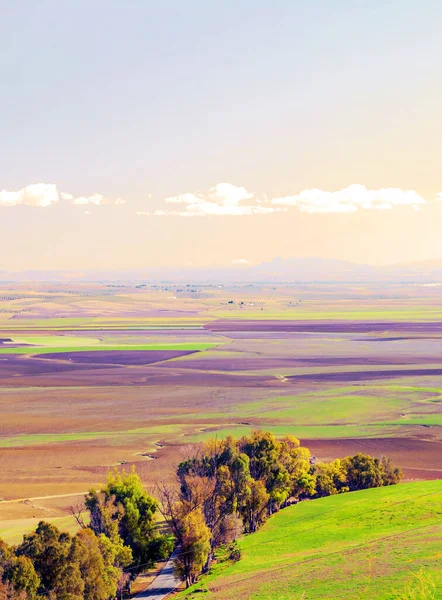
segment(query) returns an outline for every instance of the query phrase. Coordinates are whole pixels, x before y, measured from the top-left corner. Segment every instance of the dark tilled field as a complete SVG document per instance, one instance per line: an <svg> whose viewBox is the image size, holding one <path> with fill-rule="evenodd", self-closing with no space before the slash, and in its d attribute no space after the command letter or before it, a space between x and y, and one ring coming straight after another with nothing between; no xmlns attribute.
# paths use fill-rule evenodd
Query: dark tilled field
<svg viewBox="0 0 442 600"><path fill-rule="evenodd" d="M176 369L178 365L180 369L193 369L205 371L249 371L275 369L282 372L286 369L300 367L339 367L363 365L405 365L428 364L435 361L434 357L415 357L411 356L383 357L364 356L322 357L277 357L271 358L267 357L245 358L241 357L200 359L197 357L192 360L180 362L179 365L170 363L161 366L170 369ZM440 361L442 365L442 355Z"/></svg>
<svg viewBox="0 0 442 600"><path fill-rule="evenodd" d="M9 387L24 387L35 386L39 387L80 386L130 386L149 387L162 386L167 390L168 386L199 387L236 387L251 388L283 386L276 377L271 375L253 376L223 372L195 371L176 368L172 369L159 368L154 365L143 365L125 366L96 364L90 365L79 363L72 365L58 361L42 360L46 366L45 370L39 371L22 372L20 377L16 377L14 373L2 376L2 384Z"/></svg>
<svg viewBox="0 0 442 600"><path fill-rule="evenodd" d="M238 332L246 331L255 332L279 332L344 333L378 333L391 331L434 334L435 333L442 333L442 322L374 322L352 321L304 321L282 320L218 320L206 324L204 328L214 332L227 332L231 331Z"/></svg>
<svg viewBox="0 0 442 600"><path fill-rule="evenodd" d="M38 358L45 360L55 360L81 364L98 365L148 365L192 354L198 351L172 351L166 350L162 351L148 350L127 350L125 351L88 351L57 353L50 353L42 355Z"/></svg>
<svg viewBox="0 0 442 600"><path fill-rule="evenodd" d="M67 372L73 372L78 371L80 367L67 361L49 361L37 356L16 355L9 354L0 356L0 378L2 385L7 384L10 378L26 376L31 376L42 377L56 373ZM82 370L94 370L95 366L91 364L80 365ZM106 368L105 364L102 368Z"/></svg>
<svg viewBox="0 0 442 600"><path fill-rule="evenodd" d="M288 380L295 381L326 382L353 382L373 380L380 380L385 379L410 377L415 378L433 376L442 376L442 368L424 369L399 369L395 370L391 369L387 370L357 371L305 374L301 374L287 377Z"/></svg>
<svg viewBox="0 0 442 600"><path fill-rule="evenodd" d="M302 440L303 444L310 448L312 452L318 459L326 461L351 455L360 452L368 453L374 456L389 456L395 464L401 467L407 480L418 479L437 479L442 478L442 443L408 438L374 438L368 439L348 438L346 439L314 439Z"/></svg>

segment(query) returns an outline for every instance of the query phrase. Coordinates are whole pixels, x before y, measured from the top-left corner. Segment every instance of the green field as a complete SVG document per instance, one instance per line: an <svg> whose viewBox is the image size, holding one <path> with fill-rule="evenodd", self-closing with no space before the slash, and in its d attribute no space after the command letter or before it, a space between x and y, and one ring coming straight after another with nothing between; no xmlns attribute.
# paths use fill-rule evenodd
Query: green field
<svg viewBox="0 0 442 600"><path fill-rule="evenodd" d="M94 338L69 336L55 335L28 335L24 337L14 335L12 338L13 343L17 344L21 344L41 346L51 347L78 346L87 346L99 344L101 340Z"/></svg>
<svg viewBox="0 0 442 600"><path fill-rule="evenodd" d="M338 426L323 426L319 425L307 426L293 424L291 425L264 425L260 427L272 433L277 437L282 437L288 435L292 435L301 440L308 439L339 439L360 437L363 438L376 438L382 435L393 437L402 433L400 427L390 426L382 426L376 427L355 425L355 426L344 425ZM206 441L211 438L222 439L229 435L236 437L240 437L245 435L249 435L256 426L248 426L232 425L214 431L209 429L200 433L192 434L185 438L187 442L195 443Z"/></svg>
<svg viewBox="0 0 442 600"><path fill-rule="evenodd" d="M83 432L61 433L44 433L26 434L4 437L0 437L0 448L8 448L34 446L67 442L97 441L102 439L108 446L137 441L144 444L149 443L153 446L153 441L168 434L179 434L183 428L180 424L172 425L164 425L158 424L150 427L119 431L99 431Z"/></svg>
<svg viewBox="0 0 442 600"><path fill-rule="evenodd" d="M252 402L241 403L229 407L222 413L198 414L199 422L204 426L204 417L218 420L220 424L216 431L207 424L208 429L191 435L191 441L202 441L214 436L221 438L231 434L236 437L248 434L253 427L261 427L279 436L290 434L302 439L369 437L396 437L406 433L420 432L422 428L430 428L431 434L438 437L442 434L442 416L440 412L441 389L401 385L371 385L367 384L323 389L297 395L279 396ZM243 424L252 422L250 426Z"/></svg>
<svg viewBox="0 0 442 600"><path fill-rule="evenodd" d="M167 329L198 329L213 318L208 316L206 317L190 317L182 318L166 317L144 318L117 317L113 318L89 317L71 317L57 318L23 319L0 318L0 329L3 331L39 330L50 331L60 331L73 330L77 331L88 330L120 330Z"/></svg>
<svg viewBox="0 0 442 600"><path fill-rule="evenodd" d="M26 519L8 520L1 522L1 539L9 544L20 544L23 540L23 535L35 530L41 518L30 518ZM51 523L62 531L74 535L79 529L78 525L73 516L69 515L68 516L54 517L46 517L44 520Z"/></svg>
<svg viewBox="0 0 442 600"><path fill-rule="evenodd" d="M227 559L214 565L209 575L201 578L197 584L179 596L195 600L202 597L212 600L293 600L373 598L377 600L418 598L427 600L442 598L442 480L436 480L361 491L301 503L283 510L268 520L261 530L240 540L241 559L233 565ZM418 595L419 588L425 588L427 595Z"/></svg>
<svg viewBox="0 0 442 600"><path fill-rule="evenodd" d="M322 306L315 310L301 308L295 309L289 308L283 311L274 310L268 309L260 311L243 309L238 307L228 310L214 310L211 314L219 318L237 319L276 320L325 320L329 321L339 320L362 321L440 321L442 318L442 310L438 308L419 306L409 308L397 307L391 307L383 309L359 308L348 307L337 310L325 310Z"/></svg>
<svg viewBox="0 0 442 600"><path fill-rule="evenodd" d="M202 351L216 346L216 343L186 343L154 344L126 344L114 345L98 344L81 346L76 344L72 345L32 346L14 348L6 347L0 347L0 354L23 354L27 355L55 353L85 352L96 351L141 351L145 350L158 351L168 350L173 351Z"/></svg>

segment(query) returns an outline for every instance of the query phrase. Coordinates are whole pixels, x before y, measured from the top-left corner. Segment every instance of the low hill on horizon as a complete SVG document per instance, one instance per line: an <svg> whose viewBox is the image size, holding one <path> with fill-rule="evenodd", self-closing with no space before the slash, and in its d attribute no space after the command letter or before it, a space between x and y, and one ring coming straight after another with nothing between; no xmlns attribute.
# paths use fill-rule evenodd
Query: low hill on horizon
<svg viewBox="0 0 442 600"><path fill-rule="evenodd" d="M243 263L225 267L139 268L115 269L58 270L33 270L13 272L0 270L0 282L112 282L138 282L151 283L162 282L227 283L231 282L260 283L270 282L343 283L362 282L381 283L442 283L442 260L434 260L381 266L355 263L350 261L317 257L295 258L285 258L277 257L271 260L254 265Z"/></svg>

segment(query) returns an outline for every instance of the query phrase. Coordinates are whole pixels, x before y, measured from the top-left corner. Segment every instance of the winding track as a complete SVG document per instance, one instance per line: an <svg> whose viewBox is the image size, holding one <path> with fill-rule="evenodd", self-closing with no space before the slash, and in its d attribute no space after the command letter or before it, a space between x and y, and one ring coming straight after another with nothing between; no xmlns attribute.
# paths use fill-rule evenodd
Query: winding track
<svg viewBox="0 0 442 600"><path fill-rule="evenodd" d="M180 582L174 575L173 563L174 553L170 558L160 573L148 588L136 596L134 598L148 598L151 600L163 600L178 586Z"/></svg>

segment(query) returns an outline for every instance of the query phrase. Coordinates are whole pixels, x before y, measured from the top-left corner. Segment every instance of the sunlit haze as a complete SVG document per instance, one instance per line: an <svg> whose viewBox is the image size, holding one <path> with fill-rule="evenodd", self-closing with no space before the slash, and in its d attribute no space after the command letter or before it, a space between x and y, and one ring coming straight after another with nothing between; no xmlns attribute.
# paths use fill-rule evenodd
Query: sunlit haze
<svg viewBox="0 0 442 600"><path fill-rule="evenodd" d="M2 72L0 166L0 270L168 267L256 264L279 257L323 257L372 264L442 259L442 178L440 166L442 139L440 62L442 5L435 1L345 2L263 1L185 2L50 0L37 3L27 1L2 5L0 23L0 68Z"/></svg>

